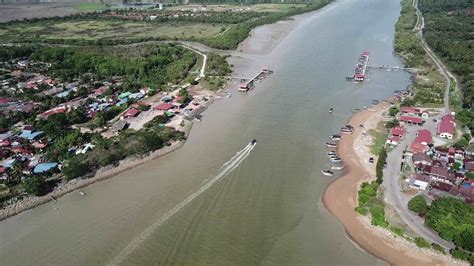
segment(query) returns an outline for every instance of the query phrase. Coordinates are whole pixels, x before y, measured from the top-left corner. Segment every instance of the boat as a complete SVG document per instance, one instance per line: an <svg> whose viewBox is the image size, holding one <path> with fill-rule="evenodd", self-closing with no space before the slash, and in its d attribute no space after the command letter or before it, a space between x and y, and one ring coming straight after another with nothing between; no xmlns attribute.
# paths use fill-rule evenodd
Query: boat
<svg viewBox="0 0 474 266"><path fill-rule="evenodd" d="M329 157L333 156L337 156L337 153L335 151L331 151L327 153L328 158Z"/></svg>
<svg viewBox="0 0 474 266"><path fill-rule="evenodd" d="M329 137L332 139L330 140L336 141L340 140L342 138L341 135L333 135Z"/></svg>
<svg viewBox="0 0 474 266"><path fill-rule="evenodd" d="M333 143L325 143L325 146L331 148L336 148L337 146L337 144Z"/></svg>
<svg viewBox="0 0 474 266"><path fill-rule="evenodd" d="M328 170L323 170L320 172L324 175L329 176L333 176L334 174L332 171Z"/></svg>
<svg viewBox="0 0 474 266"><path fill-rule="evenodd" d="M81 190L79 190L79 193L83 196L85 196L87 194Z"/></svg>
<svg viewBox="0 0 474 266"><path fill-rule="evenodd" d="M343 161L342 160L341 158L337 157L333 158L330 158L330 161L334 163L339 162Z"/></svg>
<svg viewBox="0 0 474 266"><path fill-rule="evenodd" d="M250 143L251 145L255 145L257 142L256 138L255 140L254 138Z"/></svg>
<svg viewBox="0 0 474 266"><path fill-rule="evenodd" d="M344 166L343 165L337 166L333 166L335 165L331 166L331 169L334 170L340 170L344 168Z"/></svg>
<svg viewBox="0 0 474 266"><path fill-rule="evenodd" d="M353 129L352 128L344 127L342 128L341 129L341 133L346 134L351 134L353 133Z"/></svg>
<svg viewBox="0 0 474 266"><path fill-rule="evenodd" d="M378 105L379 103L379 101L377 100L373 100L372 103L372 105Z"/></svg>
<svg viewBox="0 0 474 266"><path fill-rule="evenodd" d="M330 108L329 111L329 113L332 113L334 110L334 108Z"/></svg>

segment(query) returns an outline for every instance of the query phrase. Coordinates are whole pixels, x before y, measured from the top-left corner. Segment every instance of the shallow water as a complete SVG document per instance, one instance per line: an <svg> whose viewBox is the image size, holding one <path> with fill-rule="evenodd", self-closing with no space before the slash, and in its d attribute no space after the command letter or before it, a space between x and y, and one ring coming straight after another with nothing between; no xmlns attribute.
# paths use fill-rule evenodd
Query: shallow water
<svg viewBox="0 0 474 266"><path fill-rule="evenodd" d="M343 0L334 3L306 19L274 48L270 54L260 56L255 65L275 69L275 74L258 85L256 89L246 94L232 90L234 97L216 102L205 112L203 121L195 124L188 142L179 150L162 158L85 189L85 197L76 192L0 223L0 264L105 264L110 262L128 264L190 264L194 265L221 264L253 265L258 264L302 265L312 264L365 265L383 263L358 248L348 239L341 224L322 206L321 197L325 187L333 179L320 175L320 170L328 166L323 143L345 123L351 114L352 108L370 105L373 99L383 99L396 90L404 89L409 83L409 74L402 72L371 71L369 81L358 84L343 80L351 72L358 56L364 49L371 52L373 65L402 65L392 52L394 26L400 9L398 0ZM238 151L242 151L253 137L258 140L257 145L244 156L234 157ZM258 36L265 33L266 27L258 28L254 47L261 47ZM327 110L333 106L336 111L330 115ZM230 171L220 175L227 167ZM247 75L253 74L249 67Z"/></svg>

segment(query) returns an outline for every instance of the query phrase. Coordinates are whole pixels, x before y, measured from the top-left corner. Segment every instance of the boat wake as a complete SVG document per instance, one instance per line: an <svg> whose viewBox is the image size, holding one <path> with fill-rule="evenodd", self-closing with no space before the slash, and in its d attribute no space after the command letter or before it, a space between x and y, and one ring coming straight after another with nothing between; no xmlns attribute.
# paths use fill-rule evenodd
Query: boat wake
<svg viewBox="0 0 474 266"><path fill-rule="evenodd" d="M190 195L162 216L151 225L143 231L134 239L118 254L109 262L109 265L117 265L121 263L136 249L147 239L163 224L174 215L183 209L188 204L207 190L214 184L234 170L249 156L256 144L254 143L250 143L234 155L233 157L223 164L218 173L210 179L196 191Z"/></svg>

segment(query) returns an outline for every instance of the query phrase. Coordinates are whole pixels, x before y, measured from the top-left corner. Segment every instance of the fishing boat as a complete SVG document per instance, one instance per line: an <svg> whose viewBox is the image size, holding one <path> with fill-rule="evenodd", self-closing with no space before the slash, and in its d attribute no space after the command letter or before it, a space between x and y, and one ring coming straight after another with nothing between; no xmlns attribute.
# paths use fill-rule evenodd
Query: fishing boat
<svg viewBox="0 0 474 266"><path fill-rule="evenodd" d="M331 169L334 170L340 170L344 168L344 166L343 165L337 166L333 166L335 165L331 166Z"/></svg>
<svg viewBox="0 0 474 266"><path fill-rule="evenodd" d="M337 141L341 139L342 138L341 135L334 135L330 136L330 137L332 141Z"/></svg>
<svg viewBox="0 0 474 266"><path fill-rule="evenodd" d="M330 161L334 163L340 162L343 160L341 158L337 157L335 158L330 158Z"/></svg>
<svg viewBox="0 0 474 266"><path fill-rule="evenodd" d="M324 175L329 176L333 176L334 174L332 171L328 170L323 170L320 172Z"/></svg>
<svg viewBox="0 0 474 266"><path fill-rule="evenodd" d="M87 194L81 190L79 190L80 195L84 196Z"/></svg>
<svg viewBox="0 0 474 266"><path fill-rule="evenodd" d="M334 109L335 108L330 108L329 111L329 113L333 113Z"/></svg>
<svg viewBox="0 0 474 266"><path fill-rule="evenodd" d="M337 146L337 144L333 143L327 143L329 142L325 143L325 146L329 148L336 148Z"/></svg>
<svg viewBox="0 0 474 266"><path fill-rule="evenodd" d="M341 128L341 133L346 134L351 134L353 133L353 129L351 128L350 128L345 127Z"/></svg>
<svg viewBox="0 0 474 266"><path fill-rule="evenodd" d="M337 153L335 151L331 151L327 153L328 158L329 157L333 156L337 156Z"/></svg>

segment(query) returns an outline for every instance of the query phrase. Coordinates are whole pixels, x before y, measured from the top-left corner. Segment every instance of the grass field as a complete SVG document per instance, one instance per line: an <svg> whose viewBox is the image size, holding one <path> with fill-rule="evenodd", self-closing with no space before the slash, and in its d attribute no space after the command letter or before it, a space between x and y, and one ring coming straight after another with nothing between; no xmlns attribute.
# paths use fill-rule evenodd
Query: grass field
<svg viewBox="0 0 474 266"><path fill-rule="evenodd" d="M74 6L74 10L82 12L87 11L94 11L101 10L105 9L106 6L102 3L79 3Z"/></svg>
<svg viewBox="0 0 474 266"><path fill-rule="evenodd" d="M7 26L0 30L0 41L7 42L10 40L27 40L32 38L51 39L88 40L111 39L126 39L151 38L182 39L191 37L200 38L210 37L218 35L223 27L223 25L217 24L187 23L183 22L155 24L151 23L132 21L84 20L78 21L62 21L57 23L50 21L25 25Z"/></svg>

